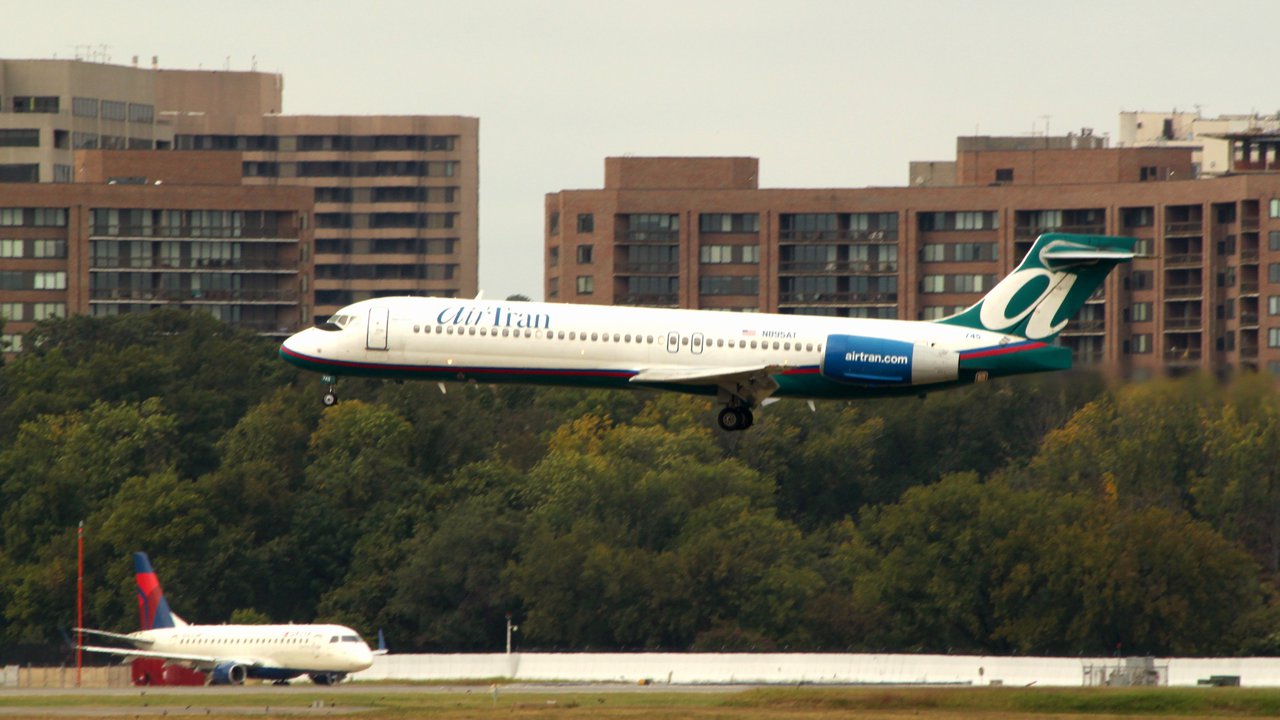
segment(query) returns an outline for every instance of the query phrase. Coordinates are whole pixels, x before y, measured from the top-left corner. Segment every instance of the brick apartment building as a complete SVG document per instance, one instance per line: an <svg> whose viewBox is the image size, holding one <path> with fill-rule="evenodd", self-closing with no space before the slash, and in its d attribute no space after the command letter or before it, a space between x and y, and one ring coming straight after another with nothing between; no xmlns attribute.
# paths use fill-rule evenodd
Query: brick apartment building
<svg viewBox="0 0 1280 720"><path fill-rule="evenodd" d="M1218 373L1261 368L1280 375L1280 173L1252 171L1248 165L1219 178L1195 180L1190 147L1105 148L1105 140L1086 135L1060 138L960 138L955 161L911 164L911 186L855 189L760 189L755 158L606 158L604 189L548 193L545 204L546 298L553 301L925 320L940 318L974 302L1017 264L1039 234L1050 231L1136 236L1143 257L1118 269L1061 335L1060 343L1074 350L1077 365L1094 365L1118 375L1142 377L1201 369Z"/></svg>
<svg viewBox="0 0 1280 720"><path fill-rule="evenodd" d="M71 196L54 185L105 182L78 163L93 163L93 150L127 150L147 156L189 150L181 162L160 160L131 175L115 173L117 184L136 183L128 192L142 194L135 207L163 206L167 200L146 201L147 192L169 193L153 183L184 165L179 182L193 186L223 183L228 162L234 163L236 182L249 188L246 198L266 188L306 187L314 208L302 222L305 237L315 236L315 253L305 247L305 310L292 327L325 317L343 305L372 296L405 294L474 295L478 287L478 119L450 116L283 116L283 77L265 72L161 70L153 57L151 69L70 60L0 60L0 184L0 208L37 208ZM197 210L205 197L233 192L226 187L195 193ZM68 277L69 284L88 283L88 278ZM116 156L112 161L117 171L125 160ZM239 212L238 204L215 209ZM0 288L0 302L8 302L5 288ZM209 177L199 168L208 162Z"/></svg>
<svg viewBox="0 0 1280 720"><path fill-rule="evenodd" d="M61 184L21 183L0 186L0 315L5 319L0 351L20 351L24 334L39 320L71 314L113 315L171 305L207 312L229 323L270 335L285 335L308 321L312 309L307 279L312 276L311 193L307 188L251 188L240 183L240 159L230 155L213 163L205 153L88 150L74 153L74 162L84 182ZM201 184L191 184L191 176L198 175Z"/></svg>

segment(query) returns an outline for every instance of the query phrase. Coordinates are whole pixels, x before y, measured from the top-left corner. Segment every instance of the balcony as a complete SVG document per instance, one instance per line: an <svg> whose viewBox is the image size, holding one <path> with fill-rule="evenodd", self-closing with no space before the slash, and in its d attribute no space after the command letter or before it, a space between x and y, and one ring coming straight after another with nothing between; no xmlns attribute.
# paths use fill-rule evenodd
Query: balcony
<svg viewBox="0 0 1280 720"><path fill-rule="evenodd" d="M1063 225L1055 227L1032 225L1015 226L1015 238L1032 240L1046 233L1100 234L1105 233L1105 224L1081 224L1077 225Z"/></svg>
<svg viewBox="0 0 1280 720"><path fill-rule="evenodd" d="M1255 312L1247 312L1241 311L1239 319L1239 324L1241 328L1251 327L1256 328L1259 324L1259 314Z"/></svg>
<svg viewBox="0 0 1280 720"><path fill-rule="evenodd" d="M1175 285L1165 286L1165 298L1200 298L1203 294L1203 287L1200 283L1190 285Z"/></svg>
<svg viewBox="0 0 1280 720"><path fill-rule="evenodd" d="M123 260L116 258L91 260L91 271L115 270L135 272L140 270L158 272L232 272L295 273L299 271L299 264L268 260L245 259L233 260L192 259L166 260L147 258L132 260Z"/></svg>
<svg viewBox="0 0 1280 720"><path fill-rule="evenodd" d="M1240 229L1245 232L1256 231L1260 229L1260 221L1258 217L1253 216L1251 217L1245 217L1240 220Z"/></svg>
<svg viewBox="0 0 1280 720"><path fill-rule="evenodd" d="M160 304L171 303L198 303L233 304L254 303L277 304L297 304L299 292L295 289L226 289L222 290L164 289L99 288L91 290L90 297L91 302L140 303Z"/></svg>
<svg viewBox="0 0 1280 720"><path fill-rule="evenodd" d="M1184 237L1200 237L1203 233L1203 221L1182 221L1166 223L1164 235L1167 237L1179 236Z"/></svg>
<svg viewBox="0 0 1280 720"><path fill-rule="evenodd" d="M1239 291L1242 296L1247 295L1259 295L1259 283L1256 281L1241 281L1239 284Z"/></svg>
<svg viewBox="0 0 1280 720"><path fill-rule="evenodd" d="M1256 344L1241 344L1238 351L1241 358L1257 358L1259 351L1259 346Z"/></svg>
<svg viewBox="0 0 1280 720"><path fill-rule="evenodd" d="M673 307L679 305L679 298L677 293L654 293L652 294L627 294L621 295L615 298L615 303L621 305L655 307Z"/></svg>
<svg viewBox="0 0 1280 720"><path fill-rule="evenodd" d="M837 242L896 243L898 239L897 230L787 230L779 232L779 242L784 243L798 243Z"/></svg>
<svg viewBox="0 0 1280 720"><path fill-rule="evenodd" d="M1188 267L1200 267L1203 263L1203 253L1184 253L1178 254L1165 255L1165 268Z"/></svg>
<svg viewBox="0 0 1280 720"><path fill-rule="evenodd" d="M782 292L779 296L779 304L794 305L847 305L868 304L883 305L896 304L898 299L898 293L852 292L812 292L808 293Z"/></svg>
<svg viewBox="0 0 1280 720"><path fill-rule="evenodd" d="M1258 249L1242 249L1239 254L1242 263L1251 263L1256 264L1259 260L1260 255Z"/></svg>
<svg viewBox="0 0 1280 720"><path fill-rule="evenodd" d="M779 273L816 275L837 274L897 274L899 264L895 261L874 262L866 261L834 261L830 262L792 261L781 261L779 265Z"/></svg>
<svg viewBox="0 0 1280 720"><path fill-rule="evenodd" d="M1199 364L1201 357L1201 348L1197 345L1180 348L1178 347L1170 347L1164 354L1164 359L1170 366L1182 366Z"/></svg>
<svg viewBox="0 0 1280 720"><path fill-rule="evenodd" d="M1061 333L1063 336L1084 335L1102 335L1105 331L1105 319L1086 319L1070 321Z"/></svg>
<svg viewBox="0 0 1280 720"><path fill-rule="evenodd" d="M679 232L667 230L636 230L632 231L620 231L615 238L616 242L623 244L659 244L676 245L679 241Z"/></svg>
<svg viewBox="0 0 1280 720"><path fill-rule="evenodd" d="M637 263L621 261L615 263L614 273L632 275L652 275L675 276L679 275L679 262Z"/></svg>
<svg viewBox="0 0 1280 720"><path fill-rule="evenodd" d="M1192 331L1199 331L1203 325L1202 318L1198 317L1166 317L1164 323L1165 332Z"/></svg>

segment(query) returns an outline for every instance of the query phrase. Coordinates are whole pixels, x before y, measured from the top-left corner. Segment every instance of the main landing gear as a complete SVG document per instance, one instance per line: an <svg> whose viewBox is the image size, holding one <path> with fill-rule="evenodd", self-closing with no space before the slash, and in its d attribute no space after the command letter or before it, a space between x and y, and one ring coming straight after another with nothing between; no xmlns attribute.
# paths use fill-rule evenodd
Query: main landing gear
<svg viewBox="0 0 1280 720"><path fill-rule="evenodd" d="M755 419L750 408L739 405L731 405L721 410L718 416L718 423L723 430L731 432L744 430L752 426Z"/></svg>
<svg viewBox="0 0 1280 720"><path fill-rule="evenodd" d="M329 375L323 375L321 381L328 385L327 390L322 399L324 406L329 407L335 405L338 401L336 393L336 377Z"/></svg>

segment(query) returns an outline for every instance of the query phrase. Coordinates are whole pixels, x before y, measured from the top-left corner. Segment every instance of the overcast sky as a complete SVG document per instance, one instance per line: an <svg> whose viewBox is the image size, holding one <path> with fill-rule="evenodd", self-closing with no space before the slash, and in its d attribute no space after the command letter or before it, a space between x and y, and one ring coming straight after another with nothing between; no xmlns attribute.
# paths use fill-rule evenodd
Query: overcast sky
<svg viewBox="0 0 1280 720"><path fill-rule="evenodd" d="M601 187L606 155L744 155L760 158L760 187L853 187L906 184L909 160L952 160L958 135L1064 133L1086 127L1115 136L1120 110L1201 110L1207 116L1280 110L1271 37L1280 26L1280 3L1269 0L1166 1L1016 0L975 1L749 0L487 0L413 1L257 0L92 2L76 0L10 0L5 6L0 56L7 58L72 58L80 46L105 46L112 63L128 64L136 54L145 68L154 54L164 68L257 70L284 74L284 113L466 115L480 118L480 284L488 297L542 296L542 204L548 191Z"/></svg>

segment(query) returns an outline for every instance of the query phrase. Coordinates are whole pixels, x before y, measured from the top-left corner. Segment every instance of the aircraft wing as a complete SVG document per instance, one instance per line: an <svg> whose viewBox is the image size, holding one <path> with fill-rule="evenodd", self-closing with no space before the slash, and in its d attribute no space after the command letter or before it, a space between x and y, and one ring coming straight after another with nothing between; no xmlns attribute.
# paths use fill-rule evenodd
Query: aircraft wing
<svg viewBox="0 0 1280 720"><path fill-rule="evenodd" d="M247 658L219 657L215 656L151 651L147 650L96 646L81 646L84 651L105 653L118 655L128 658L147 658L164 660L170 662L186 664L200 670L210 670L221 663L232 662L250 667L265 668L274 668L279 666L271 663L265 663L257 659Z"/></svg>
<svg viewBox="0 0 1280 720"><path fill-rule="evenodd" d="M752 365L754 366L720 367L669 366L645 369L630 378L630 382L641 384L653 383L660 384L714 385L735 396L739 397L753 405L757 405L774 393L780 387L771 375L782 371L784 367L771 365Z"/></svg>
<svg viewBox="0 0 1280 720"><path fill-rule="evenodd" d="M98 630L83 628L71 628L75 632L95 635L115 639L132 644L136 647L149 647L154 644L154 640L147 638L142 638L130 635Z"/></svg>
<svg viewBox="0 0 1280 720"><path fill-rule="evenodd" d="M211 667L228 659L205 655L200 655L177 653L159 652L141 649L136 649L94 646L83 646L80 648L86 651L113 654L131 658L149 658L188 663L199 666L203 665Z"/></svg>

